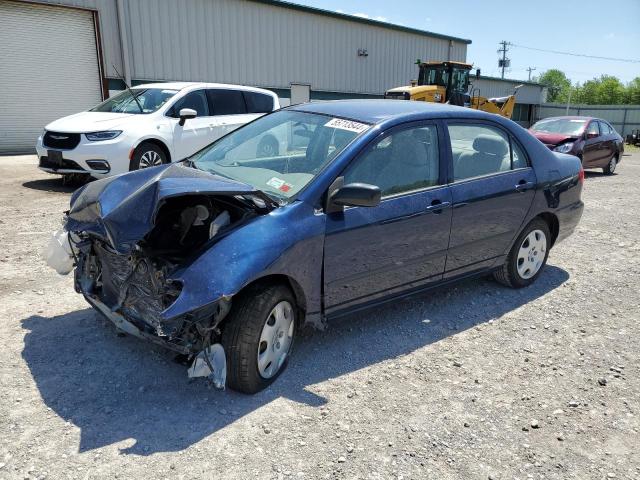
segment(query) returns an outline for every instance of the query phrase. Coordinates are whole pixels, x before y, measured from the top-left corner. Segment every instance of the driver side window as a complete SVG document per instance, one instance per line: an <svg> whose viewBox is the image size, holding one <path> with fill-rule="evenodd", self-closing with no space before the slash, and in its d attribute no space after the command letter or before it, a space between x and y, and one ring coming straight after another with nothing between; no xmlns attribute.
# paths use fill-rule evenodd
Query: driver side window
<svg viewBox="0 0 640 480"><path fill-rule="evenodd" d="M402 130L385 137L370 148L350 165L344 173L344 183L364 183L379 186L383 197L426 188L438 184L439 172L439 159L437 127L432 125Z"/></svg>
<svg viewBox="0 0 640 480"><path fill-rule="evenodd" d="M180 110L184 108L189 108L196 111L198 117L209 116L209 112L207 98L204 90L197 90L189 93L177 101L171 109L170 116L178 119Z"/></svg>
<svg viewBox="0 0 640 480"><path fill-rule="evenodd" d="M595 136L599 136L600 134L597 121L592 121L589 125L587 129L587 135L589 136L593 135Z"/></svg>

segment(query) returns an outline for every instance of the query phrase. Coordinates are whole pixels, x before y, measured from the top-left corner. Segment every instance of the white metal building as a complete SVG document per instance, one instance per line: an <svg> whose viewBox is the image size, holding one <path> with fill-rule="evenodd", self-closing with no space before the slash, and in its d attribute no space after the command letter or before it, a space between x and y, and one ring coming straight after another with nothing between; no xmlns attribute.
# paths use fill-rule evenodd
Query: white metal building
<svg viewBox="0 0 640 480"><path fill-rule="evenodd" d="M154 81L202 81L253 85L274 90L285 104L317 99L381 97L386 89L407 83L417 75L416 59L466 61L468 40L279 1L256 0L0 0L0 153L31 152L44 125L57 118L87 109L108 96L110 91L124 89L122 77L132 85ZM517 120L526 122L533 114L529 105L541 103L540 85L483 77L478 82L483 96L502 96L510 93L516 83L526 84L519 93L516 111Z"/></svg>
<svg viewBox="0 0 640 480"><path fill-rule="evenodd" d="M132 84L169 80L202 81L242 84L271 88L287 103L314 99L379 96L389 87L405 83L416 75L414 62L417 58L465 60L468 40L413 29L278 1L256 0L0 0L0 153L31 151L44 125L57 118L89 108L113 91L125 88L118 71Z"/></svg>

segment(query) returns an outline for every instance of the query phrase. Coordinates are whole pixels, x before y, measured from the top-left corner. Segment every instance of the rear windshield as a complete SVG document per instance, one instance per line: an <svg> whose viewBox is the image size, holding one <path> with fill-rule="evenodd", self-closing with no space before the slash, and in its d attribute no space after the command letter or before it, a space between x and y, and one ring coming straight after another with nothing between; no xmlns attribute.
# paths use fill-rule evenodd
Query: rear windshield
<svg viewBox="0 0 640 480"><path fill-rule="evenodd" d="M532 130L544 133L553 133L567 135L580 135L583 131L588 120L578 119L546 119L538 122L531 127Z"/></svg>

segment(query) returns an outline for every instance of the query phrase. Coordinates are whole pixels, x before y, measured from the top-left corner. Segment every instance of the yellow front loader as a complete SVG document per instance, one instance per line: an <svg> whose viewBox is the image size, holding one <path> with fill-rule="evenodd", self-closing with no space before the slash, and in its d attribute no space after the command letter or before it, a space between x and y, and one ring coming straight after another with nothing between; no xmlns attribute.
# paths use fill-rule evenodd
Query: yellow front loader
<svg viewBox="0 0 640 480"><path fill-rule="evenodd" d="M447 103L476 109L510 118L513 112L517 90L520 86L516 87L515 92L510 96L498 98L488 98L480 96L480 89L472 87L468 94L470 84L469 75L472 65L460 62L447 61L443 62L423 62L417 61L419 68L419 76L417 81L412 81L412 85L393 88L385 92L385 99L425 101L435 103ZM480 76L480 70L476 70L476 79Z"/></svg>

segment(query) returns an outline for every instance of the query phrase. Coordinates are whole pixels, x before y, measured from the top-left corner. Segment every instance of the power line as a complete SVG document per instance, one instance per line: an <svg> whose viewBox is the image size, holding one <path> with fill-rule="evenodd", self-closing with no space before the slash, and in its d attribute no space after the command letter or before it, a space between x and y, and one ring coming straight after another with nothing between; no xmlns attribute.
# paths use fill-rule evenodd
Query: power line
<svg viewBox="0 0 640 480"><path fill-rule="evenodd" d="M628 59L612 57L598 56L578 53L544 49L532 47L525 46L511 43L510 45L518 48L556 54L572 56L595 59L624 62L627 63L640 63L640 60L634 59Z"/></svg>

